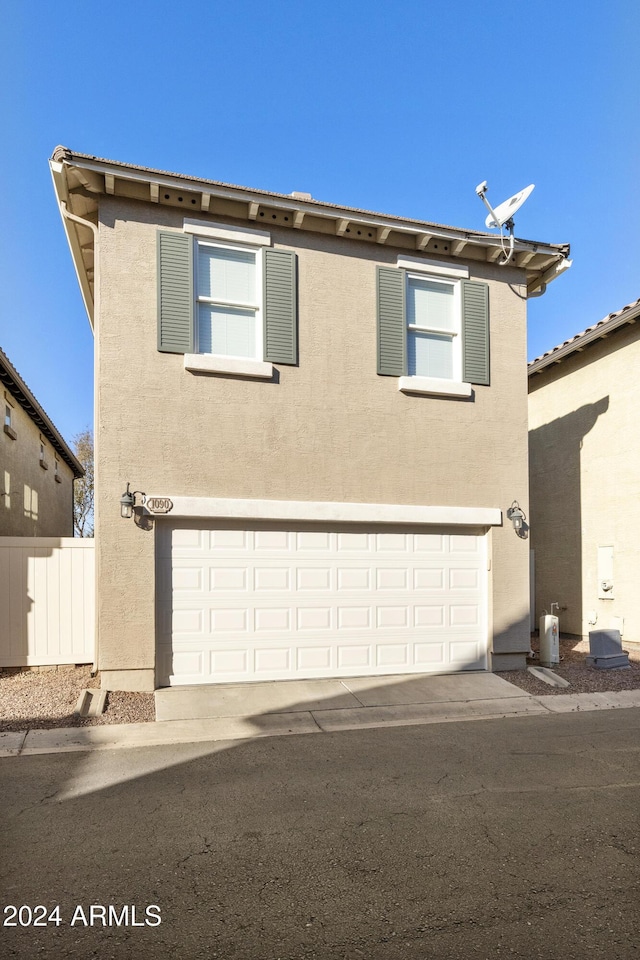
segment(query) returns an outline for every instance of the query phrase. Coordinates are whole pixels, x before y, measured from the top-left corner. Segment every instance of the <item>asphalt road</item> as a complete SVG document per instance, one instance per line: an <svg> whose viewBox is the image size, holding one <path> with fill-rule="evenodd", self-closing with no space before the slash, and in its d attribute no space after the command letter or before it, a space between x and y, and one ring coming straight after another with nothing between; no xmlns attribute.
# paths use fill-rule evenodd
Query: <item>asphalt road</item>
<svg viewBox="0 0 640 960"><path fill-rule="evenodd" d="M555 960L638 958L640 933L639 790L640 709L570 715L402 727L224 743L9 758L0 761L3 900L10 908L4 915L2 956L24 958L219 958L223 960L401 960L516 958Z"/></svg>

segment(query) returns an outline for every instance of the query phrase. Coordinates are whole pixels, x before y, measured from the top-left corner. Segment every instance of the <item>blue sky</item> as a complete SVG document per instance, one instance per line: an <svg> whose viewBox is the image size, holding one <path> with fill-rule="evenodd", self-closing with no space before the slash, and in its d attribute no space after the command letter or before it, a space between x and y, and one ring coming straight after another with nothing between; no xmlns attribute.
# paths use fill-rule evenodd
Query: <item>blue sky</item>
<svg viewBox="0 0 640 960"><path fill-rule="evenodd" d="M573 268L529 304L529 359L640 297L640 126L639 5L631 0L596 2L416 2L250 0L174 2L71 0L62 5L44 0L0 0L0 116L3 145L0 155L0 343L67 440L92 422L92 339L53 194L47 160L59 142L79 152L281 192L308 191L317 199L474 229L484 229L485 212L473 189L486 178L494 205L532 181L537 187L515 220L518 237L572 245Z"/></svg>

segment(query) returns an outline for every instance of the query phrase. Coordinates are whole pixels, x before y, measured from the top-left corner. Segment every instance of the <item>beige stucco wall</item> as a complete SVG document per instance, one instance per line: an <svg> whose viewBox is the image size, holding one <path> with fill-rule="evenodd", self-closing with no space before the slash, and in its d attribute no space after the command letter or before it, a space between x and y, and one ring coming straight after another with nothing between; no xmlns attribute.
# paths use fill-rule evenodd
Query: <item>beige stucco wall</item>
<svg viewBox="0 0 640 960"><path fill-rule="evenodd" d="M640 383L636 374L640 361L640 329L633 323L530 379L531 542L535 552L537 617L554 601L560 603L560 629L585 637L594 626L588 622L592 611L597 615L597 627L611 627L613 617L623 617L625 638L640 641L640 593L638 586L637 524L639 519L638 480L640 473L640 449L637 411L640 403ZM598 599L598 546L614 546L614 586L612 599Z"/></svg>
<svg viewBox="0 0 640 960"><path fill-rule="evenodd" d="M132 201L105 199L100 209L97 345L96 529L99 577L98 628L99 660L101 671L140 670L138 677L105 673L117 685L148 685L154 662L154 533L120 519L118 500L129 480L133 489L167 495L416 504L507 508L515 497L527 511L527 408L525 304L520 271L470 263L471 277L490 282L492 386L474 388L473 402L400 394L396 379L376 375L376 318L375 265L395 264L397 252L378 245L274 226L273 244L297 250L299 287L299 367L279 366L275 383L185 372L181 355L162 354L156 350L156 226L182 228L182 212ZM493 627L495 652L506 655L502 665L521 663L529 644L528 545L507 526L492 530Z"/></svg>
<svg viewBox="0 0 640 960"><path fill-rule="evenodd" d="M73 471L57 453L15 398L4 387L0 393L2 404L2 421L4 425L4 407L8 401L12 408L12 426L17 435L15 440L0 428L0 536L73 537ZM50 468L46 470L40 465L40 442L45 446L45 460ZM55 461L57 457L61 482L55 480Z"/></svg>

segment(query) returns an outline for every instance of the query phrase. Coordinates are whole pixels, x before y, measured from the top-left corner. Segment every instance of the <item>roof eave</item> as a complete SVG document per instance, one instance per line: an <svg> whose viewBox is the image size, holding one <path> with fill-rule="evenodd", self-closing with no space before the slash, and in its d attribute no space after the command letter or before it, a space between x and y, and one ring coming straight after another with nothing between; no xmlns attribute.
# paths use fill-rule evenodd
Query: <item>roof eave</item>
<svg viewBox="0 0 640 960"><path fill-rule="evenodd" d="M148 189L141 194L141 199L159 203L161 190L189 191L200 198L199 205L188 208L193 216L200 212L210 216L212 200L229 200L246 204L245 219L256 220L260 205L291 215L290 229L302 228L307 217L334 221L336 235L346 237L352 224L354 228L351 239L357 239L356 228L363 227L375 236L369 242L393 246L403 236L418 254L458 259L472 259L478 262L498 263L503 255L502 238L496 235L410 219L245 187L146 168L74 153L66 148L57 147L50 163L58 202L88 315L93 327L94 301L82 245L78 235L78 225L65 214L71 203L68 175L71 168L86 197L118 194L118 181L126 181ZM514 257L510 266L524 270L528 294L537 295L570 265L568 244L553 244L517 239L514 244ZM448 243L446 252L433 250L434 240Z"/></svg>
<svg viewBox="0 0 640 960"><path fill-rule="evenodd" d="M85 475L85 470L18 372L0 348L0 380L5 386L8 391L18 402L30 418L47 438L72 470L76 479Z"/></svg>
<svg viewBox="0 0 640 960"><path fill-rule="evenodd" d="M50 166L58 206L71 254L84 303L92 330L94 329L94 296L82 256L82 245L79 237L77 224L64 215L69 201L68 188L64 164L51 159Z"/></svg>
<svg viewBox="0 0 640 960"><path fill-rule="evenodd" d="M626 325L634 323L640 318L640 301L637 302L606 321L602 321L576 338L555 348L547 354L532 361L528 366L528 377L534 376L550 366L560 363L573 354L582 351L586 347L606 337L616 330Z"/></svg>

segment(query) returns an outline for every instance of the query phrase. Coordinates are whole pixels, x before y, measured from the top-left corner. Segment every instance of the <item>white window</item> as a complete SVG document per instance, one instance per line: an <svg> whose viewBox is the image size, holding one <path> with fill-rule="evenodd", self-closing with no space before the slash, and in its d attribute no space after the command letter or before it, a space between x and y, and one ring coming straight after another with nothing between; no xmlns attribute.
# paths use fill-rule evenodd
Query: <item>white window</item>
<svg viewBox="0 0 640 960"><path fill-rule="evenodd" d="M226 225L184 219L184 234L158 231L159 278L158 349L162 352L183 354L185 370L272 380L274 363L297 365L296 257L293 251L273 248L269 232L243 229Z"/></svg>
<svg viewBox="0 0 640 960"><path fill-rule="evenodd" d="M12 423L12 407L8 400L5 404L4 429L4 433L13 440L17 439L17 435Z"/></svg>
<svg viewBox="0 0 640 960"><path fill-rule="evenodd" d="M407 273L406 306L407 334L407 371L409 376L456 381L461 381L461 306L460 285L458 281Z"/></svg>
<svg viewBox="0 0 640 960"><path fill-rule="evenodd" d="M245 246L219 243L211 240L198 239L196 243L196 349L198 353L226 357L263 360L262 290L261 250Z"/></svg>

